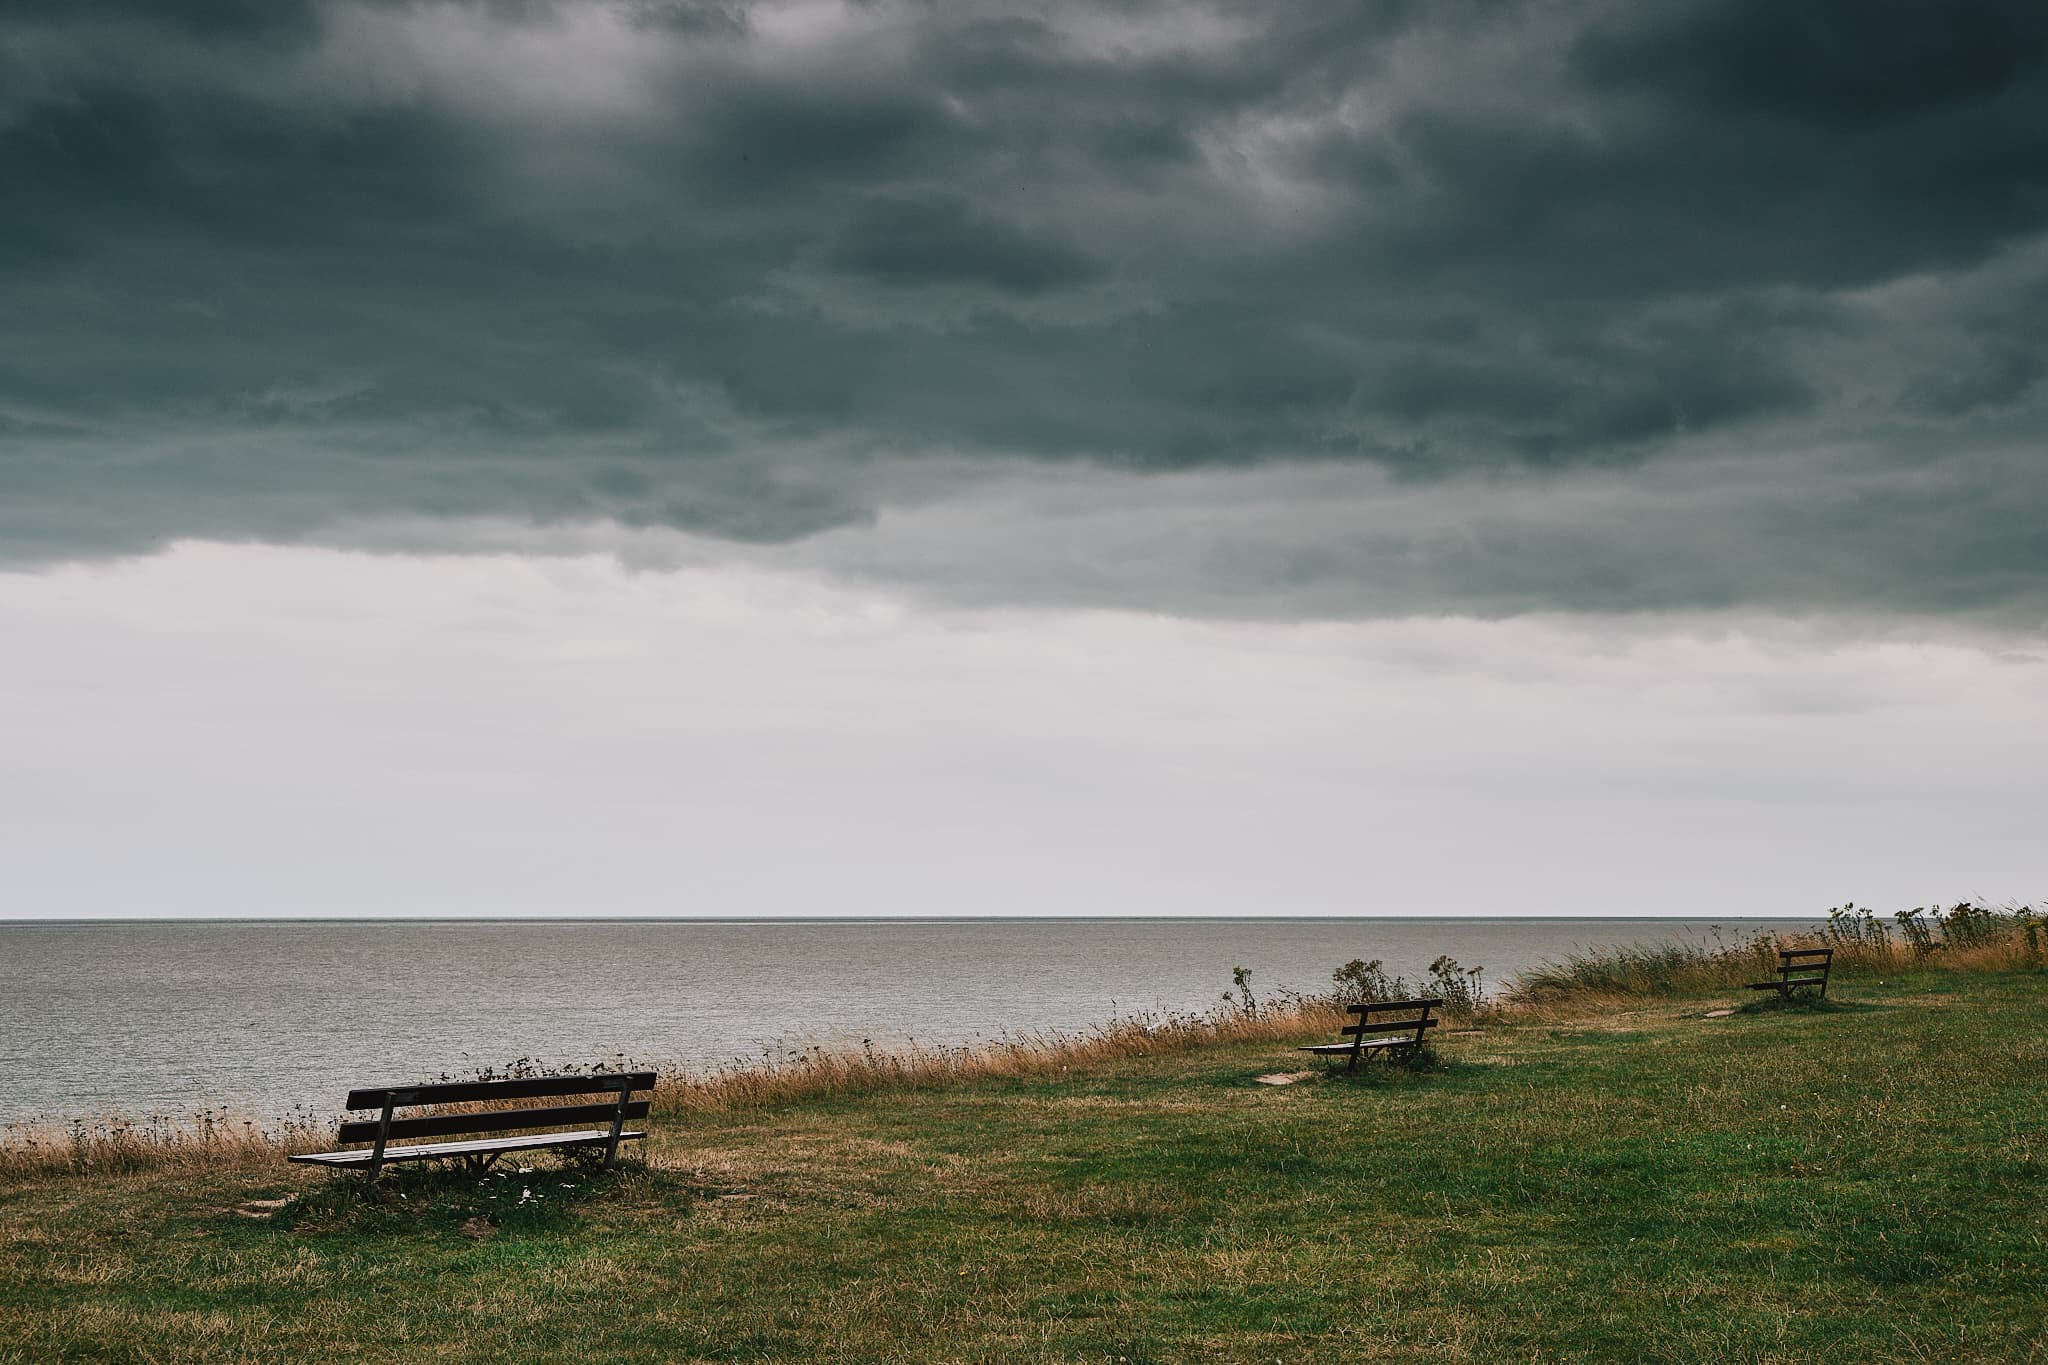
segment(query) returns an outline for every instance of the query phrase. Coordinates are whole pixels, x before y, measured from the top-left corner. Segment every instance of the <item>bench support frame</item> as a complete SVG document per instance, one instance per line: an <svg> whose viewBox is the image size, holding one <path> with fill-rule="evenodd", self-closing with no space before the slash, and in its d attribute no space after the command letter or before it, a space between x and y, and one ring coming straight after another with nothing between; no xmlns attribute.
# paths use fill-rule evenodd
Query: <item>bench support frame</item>
<svg viewBox="0 0 2048 1365"><path fill-rule="evenodd" d="M629 1121L649 1115L651 1099L635 1100L635 1092L652 1091L657 1077L652 1071L473 1081L442 1082L408 1086L351 1090L345 1108L358 1111L375 1110L376 1119L344 1120L336 1131L342 1150L292 1155L292 1162L362 1169L366 1184L375 1184L385 1167L398 1162L459 1158L471 1172L482 1174L508 1152L535 1150L601 1150L604 1169L615 1167L620 1143L645 1137L642 1131L626 1129ZM605 1099L534 1108L506 1108L505 1102L531 1098L580 1095ZM499 1135L448 1142L407 1143L402 1140L474 1133ZM428 1108L426 1115L398 1118L395 1110ZM594 1122L600 1125L571 1131L538 1132ZM368 1148L347 1149L351 1143L368 1143Z"/></svg>
<svg viewBox="0 0 2048 1365"><path fill-rule="evenodd" d="M387 1092L382 1108L372 1153L366 1172L366 1181L371 1184L376 1181L384 1164L384 1156L395 1103L395 1094Z"/></svg>
<svg viewBox="0 0 2048 1365"><path fill-rule="evenodd" d="M614 1167L617 1151L628 1115L628 1107L632 1092L630 1077L622 1077L619 1086L618 1109L613 1121L609 1138L605 1146L604 1168L608 1170Z"/></svg>
<svg viewBox="0 0 2048 1365"><path fill-rule="evenodd" d="M1346 1006L1348 1012L1358 1017L1356 1022L1345 1026L1339 1031L1350 1039L1347 1043L1309 1045L1297 1049L1326 1056L1347 1055L1346 1074L1356 1072L1362 1058L1369 1053L1385 1052L1391 1061L1411 1055L1425 1043L1427 1030L1440 1024L1432 1013L1445 1003L1440 997L1366 1002ZM1415 1018L1373 1023L1373 1014L1420 1011Z"/></svg>
<svg viewBox="0 0 2048 1365"><path fill-rule="evenodd" d="M1781 949L1778 954L1779 964L1775 979L1748 983L1745 989L1776 992L1781 1001L1790 1001L1795 990L1810 989L1816 992L1815 999L1825 999L1831 969L1833 948L1811 948L1807 949Z"/></svg>

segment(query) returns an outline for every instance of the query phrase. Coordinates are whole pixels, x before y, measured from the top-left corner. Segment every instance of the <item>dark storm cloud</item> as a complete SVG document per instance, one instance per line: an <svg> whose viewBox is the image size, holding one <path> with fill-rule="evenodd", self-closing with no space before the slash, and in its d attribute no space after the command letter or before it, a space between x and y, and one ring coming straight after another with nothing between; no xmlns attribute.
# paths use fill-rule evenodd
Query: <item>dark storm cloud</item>
<svg viewBox="0 0 2048 1365"><path fill-rule="evenodd" d="M834 268L904 286L922 283L983 285L1006 293L1037 294L1082 283L1099 272L1092 261L1074 246L1045 240L996 220L977 218L969 201L953 194L879 198L851 220L826 258Z"/></svg>
<svg viewBox="0 0 2048 1365"><path fill-rule="evenodd" d="M2048 22L2038 4L1400 4L1317 7L867 5L334 3L10 5L0 25L0 555L17 562L138 549L181 535L286 538L383 518L606 520L764 542L796 540L964 488L976 467L1060 481L1093 466L1143 475L1348 464L1457 497L1494 479L1655 470L1743 450L1792 506L1869 512L1794 519L1822 548L1758 542L1753 500L1644 503L1685 535L1691 573L1655 564L1656 524L1440 529L1452 539L1369 556L1307 516L1274 523L1269 555L1232 554L1251 593L1319 612L1523 604L1611 609L1644 584L1640 606L1854 602L2042 616L2044 587L2027 535L1969 533L1984 507L2039 511L2048 247ZM1867 562L1911 530L1897 489L1919 488L1949 548L1915 549L1912 591Z"/></svg>
<svg viewBox="0 0 2048 1365"><path fill-rule="evenodd" d="M2048 39L2048 12L2027 0L1992 0L1966 5L1936 5L1914 0L1817 0L1791 12L1766 0L1731 0L1727 3L1642 7L1594 28L1579 52L1600 78L1654 89L1683 88L1737 117L1758 113L1840 128L1873 126L1932 111L1983 104L2038 78L2036 64Z"/></svg>

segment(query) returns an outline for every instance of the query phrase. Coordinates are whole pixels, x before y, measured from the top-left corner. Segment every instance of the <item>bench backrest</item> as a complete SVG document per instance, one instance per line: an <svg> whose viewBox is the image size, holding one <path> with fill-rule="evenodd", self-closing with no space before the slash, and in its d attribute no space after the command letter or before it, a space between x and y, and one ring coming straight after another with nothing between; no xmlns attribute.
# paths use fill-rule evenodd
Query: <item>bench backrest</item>
<svg viewBox="0 0 2048 1365"><path fill-rule="evenodd" d="M653 1090L655 1072L641 1071L529 1078L499 1081L467 1081L354 1089L348 1094L345 1109L380 1111L377 1119L346 1121L339 1126L338 1143L375 1142L381 1147L388 1140L610 1123L615 1126L647 1115L651 1101L632 1099L633 1093ZM395 1109L478 1103L500 1104L518 1099L606 1095L603 1101L432 1114L405 1118L392 1117Z"/></svg>
<svg viewBox="0 0 2048 1365"><path fill-rule="evenodd" d="M1806 949L1780 949L1779 954L1780 960L1779 975L1789 978L1795 973L1818 973L1824 977L1829 973L1834 950L1830 948L1810 948Z"/></svg>
<svg viewBox="0 0 2048 1365"><path fill-rule="evenodd" d="M1358 1017L1357 1021L1343 1027L1340 1032L1345 1036L1358 1038L1362 1042L1366 1036L1413 1032L1419 1040L1424 1029L1436 1026L1438 1021L1431 1017L1431 1011L1444 1005L1440 997L1367 1002L1347 1006L1348 1012ZM1414 1018L1373 1022L1371 1017L1376 1014L1408 1013L1420 1011Z"/></svg>

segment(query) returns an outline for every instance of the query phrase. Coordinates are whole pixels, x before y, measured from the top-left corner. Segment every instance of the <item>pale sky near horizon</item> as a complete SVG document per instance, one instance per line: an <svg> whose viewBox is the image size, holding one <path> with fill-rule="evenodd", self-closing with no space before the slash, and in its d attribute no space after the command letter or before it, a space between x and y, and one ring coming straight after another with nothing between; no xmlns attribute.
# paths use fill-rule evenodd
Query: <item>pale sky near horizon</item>
<svg viewBox="0 0 2048 1365"><path fill-rule="evenodd" d="M806 0L28 2L0 18L0 919L210 915L1818 914L1849 899L1886 911L1968 897L2042 904L2048 684L2048 8L2023 3L1770 5L1761 0L1279 7Z"/></svg>

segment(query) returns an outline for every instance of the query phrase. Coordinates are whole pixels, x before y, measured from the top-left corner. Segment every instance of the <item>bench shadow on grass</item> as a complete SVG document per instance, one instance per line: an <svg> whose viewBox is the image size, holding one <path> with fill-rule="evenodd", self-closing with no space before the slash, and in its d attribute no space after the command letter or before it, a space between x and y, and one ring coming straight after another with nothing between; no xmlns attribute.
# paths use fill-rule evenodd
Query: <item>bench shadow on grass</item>
<svg viewBox="0 0 2048 1365"><path fill-rule="evenodd" d="M558 1232L573 1226L590 1207L632 1197L657 1176L638 1161L623 1158L615 1169L571 1158L525 1166L507 1160L480 1174L453 1162L411 1163L388 1167L374 1185L355 1175L338 1175L302 1191L269 1219L272 1228L303 1235L344 1234L387 1236L458 1235L481 1240L502 1234L528 1235Z"/></svg>
<svg viewBox="0 0 2048 1365"><path fill-rule="evenodd" d="M1788 998L1765 996L1734 1007L1732 1013L1739 1016L1794 1014L1842 1014L1871 1012L1890 1008L1885 1005L1860 1001L1849 1001L1825 997L1817 998L1809 993L1800 993Z"/></svg>
<svg viewBox="0 0 2048 1365"><path fill-rule="evenodd" d="M1415 1051L1400 1057L1377 1058L1361 1061L1356 1070L1347 1070L1346 1059L1341 1056L1318 1058L1320 1065L1310 1069L1303 1082L1311 1084L1341 1084L1374 1087L1403 1085L1427 1078L1448 1076L1454 1073L1485 1068L1471 1068L1446 1058L1432 1046L1425 1045Z"/></svg>

